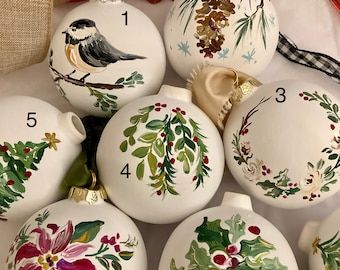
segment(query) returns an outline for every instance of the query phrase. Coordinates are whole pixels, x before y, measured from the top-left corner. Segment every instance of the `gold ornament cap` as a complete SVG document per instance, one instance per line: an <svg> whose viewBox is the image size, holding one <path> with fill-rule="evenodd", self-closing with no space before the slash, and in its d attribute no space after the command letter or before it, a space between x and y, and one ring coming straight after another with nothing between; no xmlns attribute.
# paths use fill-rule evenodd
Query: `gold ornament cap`
<svg viewBox="0 0 340 270"><path fill-rule="evenodd" d="M233 105L239 103L246 96L247 96L260 86L262 85L258 80L244 73L228 68L209 65L205 64L193 70L191 77L188 81L187 88L192 91L194 103L203 110L214 123L221 132L223 130L230 111Z"/></svg>
<svg viewBox="0 0 340 270"><path fill-rule="evenodd" d="M68 197L70 199L72 199L77 202L85 202L91 205L93 205L99 202L108 198L105 190L103 186L101 185L97 185L97 179L95 173L91 171L92 179L92 184L90 188L75 187L71 187Z"/></svg>

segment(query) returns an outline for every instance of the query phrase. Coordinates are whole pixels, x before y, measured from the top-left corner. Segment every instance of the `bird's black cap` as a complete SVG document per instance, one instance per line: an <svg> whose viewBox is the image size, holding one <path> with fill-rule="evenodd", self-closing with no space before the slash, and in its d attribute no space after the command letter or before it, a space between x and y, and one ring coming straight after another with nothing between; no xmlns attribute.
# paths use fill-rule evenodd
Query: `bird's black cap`
<svg viewBox="0 0 340 270"><path fill-rule="evenodd" d="M70 27L74 27L78 29L84 29L86 27L94 27L96 26L94 21L93 21L89 19L80 19L78 20L77 20L70 24Z"/></svg>

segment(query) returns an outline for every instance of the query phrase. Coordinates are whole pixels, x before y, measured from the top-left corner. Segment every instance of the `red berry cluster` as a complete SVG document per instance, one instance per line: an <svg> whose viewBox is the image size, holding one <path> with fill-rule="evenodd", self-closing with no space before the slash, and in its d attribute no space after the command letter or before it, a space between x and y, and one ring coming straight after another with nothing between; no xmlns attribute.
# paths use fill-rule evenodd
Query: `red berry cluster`
<svg viewBox="0 0 340 270"><path fill-rule="evenodd" d="M116 236L114 236L110 237L110 238L106 235L101 238L101 243L106 244L112 246L114 246L114 248L116 252L120 252L120 246L118 240L120 238L120 234L118 233L117 232Z"/></svg>
<svg viewBox="0 0 340 270"><path fill-rule="evenodd" d="M303 98L305 101L309 101L309 97L308 97L302 93L299 93L299 96Z"/></svg>
<svg viewBox="0 0 340 270"><path fill-rule="evenodd" d="M160 112L162 108L166 108L167 106L168 105L164 104L158 102L154 104L155 107L155 111L159 112L159 110Z"/></svg>
<svg viewBox="0 0 340 270"><path fill-rule="evenodd" d="M272 173L271 172L270 168L267 168L264 164L262 167L262 175L265 176L268 174Z"/></svg>
<svg viewBox="0 0 340 270"><path fill-rule="evenodd" d="M7 152L9 150L7 146L3 145L4 146L0 146L0 151L3 152Z"/></svg>
<svg viewBox="0 0 340 270"><path fill-rule="evenodd" d="M318 197L319 198L322 196L319 194L311 193L310 196L303 196L304 201L305 200L314 201L314 199Z"/></svg>
<svg viewBox="0 0 340 270"><path fill-rule="evenodd" d="M180 108L179 107L175 107L177 108L172 109L172 112L177 113L179 113L183 115L186 115L186 112Z"/></svg>

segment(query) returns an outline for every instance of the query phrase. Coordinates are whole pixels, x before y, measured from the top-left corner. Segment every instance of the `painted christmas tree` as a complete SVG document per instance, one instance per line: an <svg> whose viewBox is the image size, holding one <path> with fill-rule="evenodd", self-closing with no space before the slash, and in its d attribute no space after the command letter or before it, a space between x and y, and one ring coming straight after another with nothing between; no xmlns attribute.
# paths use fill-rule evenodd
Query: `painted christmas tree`
<svg viewBox="0 0 340 270"><path fill-rule="evenodd" d="M29 141L25 142L19 141L13 145L7 142L0 144L0 220L6 220L3 215L10 207L11 203L17 201L21 198L24 198L23 194L26 190L24 184L32 175L32 171L37 171L38 169L37 165L39 164L43 157L44 153L47 148L57 150L57 143L61 142L56 137L56 133L45 133L45 138L43 138L41 142L37 143Z"/></svg>

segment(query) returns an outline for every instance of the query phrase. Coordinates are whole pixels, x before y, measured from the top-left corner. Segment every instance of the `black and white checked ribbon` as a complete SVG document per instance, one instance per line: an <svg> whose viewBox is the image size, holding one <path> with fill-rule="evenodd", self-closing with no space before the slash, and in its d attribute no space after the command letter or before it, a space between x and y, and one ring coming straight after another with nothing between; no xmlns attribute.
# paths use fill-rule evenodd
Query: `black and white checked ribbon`
<svg viewBox="0 0 340 270"><path fill-rule="evenodd" d="M321 53L304 50L298 48L288 37L281 33L280 33L278 46L277 51L289 60L296 63L318 70L323 72L329 76L338 83L340 84L340 62L333 58L327 55Z"/></svg>

